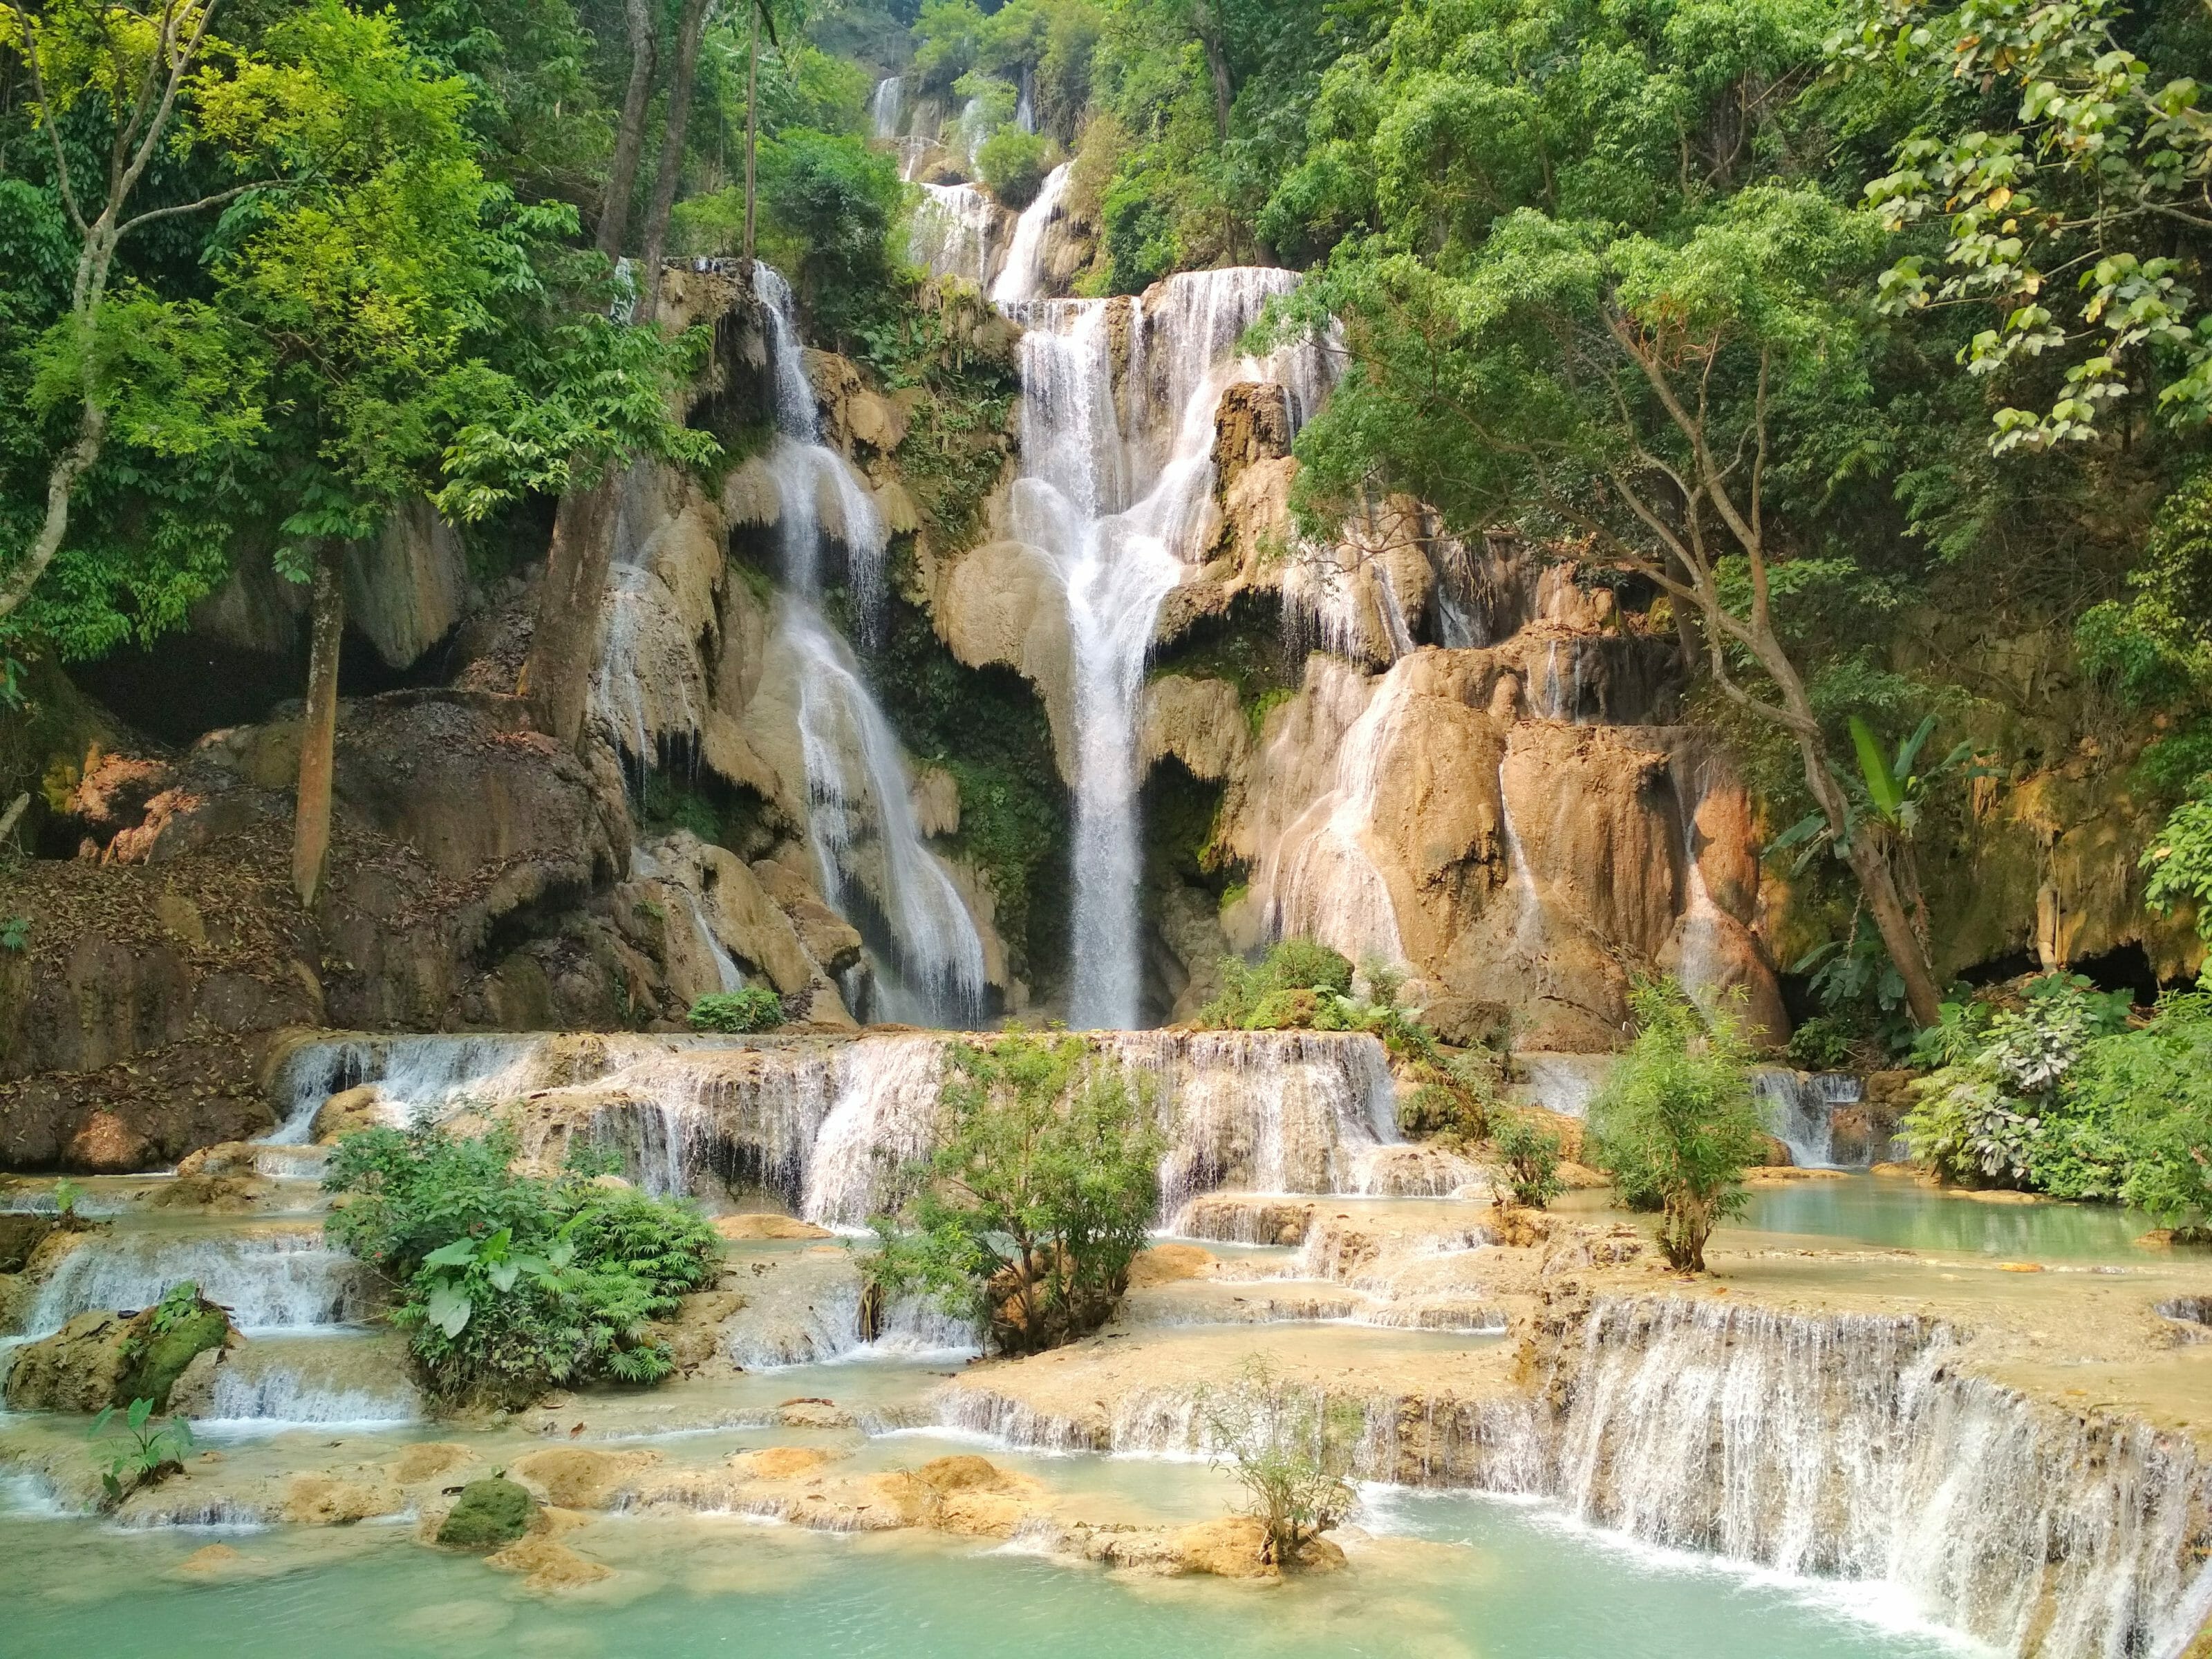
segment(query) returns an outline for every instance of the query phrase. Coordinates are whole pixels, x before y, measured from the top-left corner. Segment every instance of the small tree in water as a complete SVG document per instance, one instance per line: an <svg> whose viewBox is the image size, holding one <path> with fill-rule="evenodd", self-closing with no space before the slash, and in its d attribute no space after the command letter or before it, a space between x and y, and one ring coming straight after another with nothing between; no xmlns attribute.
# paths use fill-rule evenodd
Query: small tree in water
<svg viewBox="0 0 2212 1659"><path fill-rule="evenodd" d="M1744 1206L1743 1172L1764 1158L1765 1138L1751 1087L1751 1052L1731 1012L1700 1008L1670 978L1641 984L1631 995L1638 1033L1589 1109L1589 1129L1595 1164L1610 1174L1619 1194L1631 1207L1661 1212L1658 1242L1669 1263L1678 1270L1705 1271L1704 1248L1715 1225Z"/></svg>
<svg viewBox="0 0 2212 1659"><path fill-rule="evenodd" d="M940 1098L942 1142L933 1156L908 1170L908 1196L896 1215L876 1219L882 1246L868 1270L878 1298L921 1291L951 1311L987 1320L993 1347L1007 1354L1040 1352L1098 1328L1114 1311L1158 1203L1161 1141L1145 1099L1132 1091L1118 1068L1099 1062L1081 1037L1012 1032L988 1042L953 1042Z"/></svg>
<svg viewBox="0 0 2212 1659"><path fill-rule="evenodd" d="M1295 1565L1309 1543L1340 1522L1357 1500L1347 1476L1359 1424L1357 1410L1344 1401L1331 1402L1317 1391L1282 1382L1262 1356L1248 1358L1231 1388L1200 1395L1200 1417L1216 1466L1228 1469L1246 1490L1248 1510L1262 1527L1261 1561L1282 1567Z"/></svg>

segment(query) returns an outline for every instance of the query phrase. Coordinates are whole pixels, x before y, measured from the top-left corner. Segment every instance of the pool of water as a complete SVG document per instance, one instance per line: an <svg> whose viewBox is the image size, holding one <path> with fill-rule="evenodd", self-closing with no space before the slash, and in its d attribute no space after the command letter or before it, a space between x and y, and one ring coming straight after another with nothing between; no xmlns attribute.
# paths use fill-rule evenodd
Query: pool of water
<svg viewBox="0 0 2212 1659"><path fill-rule="evenodd" d="M83 1521L0 1517L0 1583L10 1611L0 1627L0 1655L96 1654L106 1659L297 1659L301 1653L342 1652L356 1659L712 1656L898 1656L902 1659L1165 1659L1169 1656L1430 1656L1436 1659L1571 1659L1605 1654L1650 1659L1911 1659L1964 1651L1957 1643L1900 1622L1876 1593L1778 1583L1616 1545L1526 1506L1478 1498L1403 1494L1370 1507L1376 1535L1352 1542L1352 1571L1269 1589L1201 1579L1128 1578L996 1548L911 1534L839 1537L715 1517L602 1520L567 1540L618 1576L583 1591L544 1596L478 1562L423 1548L400 1526L300 1534L122 1533ZM239 1553L211 1575L192 1555L216 1542Z"/></svg>
<svg viewBox="0 0 2212 1659"><path fill-rule="evenodd" d="M2135 1242L2157 1225L2144 1213L2099 1204L1990 1200L1936 1189L1896 1177L1850 1175L1838 1177L1755 1184L1746 1212L1720 1230L1720 1243L1747 1232L1804 1236L1879 1247L1962 1253L2008 1260L2127 1262L2166 1259L2172 1252L2142 1247ZM1570 1213L1618 1215L1604 1193L1570 1194L1554 1206Z"/></svg>

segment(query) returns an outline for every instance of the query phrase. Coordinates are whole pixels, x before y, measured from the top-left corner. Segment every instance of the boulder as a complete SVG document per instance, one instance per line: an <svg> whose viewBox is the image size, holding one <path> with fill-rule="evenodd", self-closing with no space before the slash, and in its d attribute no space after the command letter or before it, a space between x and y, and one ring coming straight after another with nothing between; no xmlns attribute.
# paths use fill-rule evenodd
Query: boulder
<svg viewBox="0 0 2212 1659"><path fill-rule="evenodd" d="M435 1534L436 1543L471 1550L494 1550L523 1537L538 1510L538 1502L523 1486L498 1475L467 1483Z"/></svg>

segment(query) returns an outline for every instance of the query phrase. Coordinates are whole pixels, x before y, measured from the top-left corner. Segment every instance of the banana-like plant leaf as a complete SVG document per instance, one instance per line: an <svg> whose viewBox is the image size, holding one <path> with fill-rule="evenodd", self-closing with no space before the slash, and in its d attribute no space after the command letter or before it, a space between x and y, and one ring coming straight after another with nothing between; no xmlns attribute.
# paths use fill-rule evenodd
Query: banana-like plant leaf
<svg viewBox="0 0 2212 1659"><path fill-rule="evenodd" d="M427 1303L426 1314L429 1322L440 1329L450 1340L457 1337L467 1325L472 1314L472 1301L464 1291L453 1285L441 1285L431 1291Z"/></svg>
<svg viewBox="0 0 2212 1659"><path fill-rule="evenodd" d="M425 1265L434 1267L465 1267L477 1260L478 1248L477 1241L465 1237L455 1240L426 1255L423 1260Z"/></svg>
<svg viewBox="0 0 2212 1659"><path fill-rule="evenodd" d="M1925 717L1912 734L1899 749L1893 773L1899 779L1907 779L1912 775L1918 753L1936 726L1936 715L1931 714Z"/></svg>
<svg viewBox="0 0 2212 1659"><path fill-rule="evenodd" d="M1903 793L1873 732L1861 718L1853 715L1850 721L1850 729L1868 793L1878 811L1886 818L1895 819L1903 802Z"/></svg>

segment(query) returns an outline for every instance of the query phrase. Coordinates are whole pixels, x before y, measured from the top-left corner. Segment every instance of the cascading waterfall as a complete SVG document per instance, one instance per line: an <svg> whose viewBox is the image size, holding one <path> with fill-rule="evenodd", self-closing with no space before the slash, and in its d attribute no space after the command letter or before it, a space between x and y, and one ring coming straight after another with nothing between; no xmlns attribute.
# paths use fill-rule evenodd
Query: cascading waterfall
<svg viewBox="0 0 2212 1659"><path fill-rule="evenodd" d="M1176 275L1154 288L1142 304L1124 301L1053 301L1027 307L1022 353L1024 473L1012 492L1014 534L1045 554L1066 594L1073 650L1076 805L1071 1024L1124 1030L1139 1023L1139 884L1140 874L1135 713L1160 604L1184 574L1210 502L1214 417L1223 390L1237 381L1280 380L1287 388L1293 428L1316 405L1326 374L1321 354L1308 345L1285 349L1267 362L1238 354L1238 342L1268 299L1289 292L1298 279L1287 270L1243 268ZM1124 307L1125 331L1110 326L1113 307ZM1127 360L1115 363L1116 338L1127 340Z"/></svg>
<svg viewBox="0 0 2212 1659"><path fill-rule="evenodd" d="M307 1141L317 1111L331 1095L374 1083L390 1108L393 1127L405 1127L417 1112L434 1119L447 1115L463 1105L514 1097L532 1085L525 1081L543 1040L529 1036L466 1035L338 1040L303 1044L287 1059L279 1074L276 1091L286 1103L284 1119L268 1141L274 1146L301 1146Z"/></svg>
<svg viewBox="0 0 2212 1659"><path fill-rule="evenodd" d="M1474 1399L1356 1394L1343 1400L1366 1419L1352 1462L1362 1478L1554 1498L1585 1521L1662 1546L1720 1556L1790 1575L1887 1583L1910 1595L1922 1613L1998 1650L2056 1659L2147 1659L2179 1653L2212 1601L2212 1568L2200 1547L2212 1476L2185 1437L2041 1406L1955 1368L1960 1346L1945 1328L1917 1319L1859 1315L1802 1317L1703 1301L1599 1301L1560 1357L1560 1375L1535 1394ZM1077 1416L1043 1411L988 1386L963 1385L938 1395L939 1421L1025 1448L1187 1458L1206 1455L1205 1413L1191 1388L1141 1388Z"/></svg>
<svg viewBox="0 0 2212 1659"><path fill-rule="evenodd" d="M216 1371L205 1418L227 1424L302 1425L356 1425L405 1423L419 1419L422 1405L396 1345L358 1335L311 1335L252 1340L227 1355Z"/></svg>
<svg viewBox="0 0 2212 1659"><path fill-rule="evenodd" d="M926 184L913 217L908 258L936 275L954 276L984 286L993 280L1000 209L987 193L973 185Z"/></svg>
<svg viewBox="0 0 2212 1659"><path fill-rule="evenodd" d="M878 141L890 141L900 137L904 112L903 81L900 76L888 76L878 81L872 94L870 109L872 135Z"/></svg>
<svg viewBox="0 0 2212 1659"><path fill-rule="evenodd" d="M374 1079L396 1118L428 1120L526 1096L532 1108L522 1123L524 1155L558 1161L568 1137L581 1133L621 1152L635 1178L655 1194L708 1193L709 1180L771 1192L811 1220L834 1226L860 1226L882 1206L885 1176L933 1145L945 1039L925 1034L882 1034L835 1042L807 1038L544 1035L493 1040L445 1036L354 1039L307 1046L294 1060L295 1074L337 1080ZM1388 1057L1374 1037L1345 1033L1145 1031L1109 1033L1098 1039L1102 1057L1121 1066L1147 1098L1168 1141L1161 1165L1162 1218L1172 1217L1194 1196L1222 1187L1290 1193L1361 1193L1378 1180L1376 1152L1399 1143ZM460 1057L473 1052L490 1068L479 1079L461 1075Z"/></svg>
<svg viewBox="0 0 2212 1659"><path fill-rule="evenodd" d="M1310 937L1322 941L1357 963L1373 957L1398 964L1407 961L1392 896L1365 840L1376 815L1386 757L1392 753L1407 713L1413 684L1410 674L1397 668L1372 683L1346 665L1326 659L1309 666L1309 690L1317 705L1334 711L1342 734L1334 747L1335 781L1291 824L1263 861L1253 884L1271 937ZM1356 717L1344 718L1362 702Z"/></svg>
<svg viewBox="0 0 2212 1659"><path fill-rule="evenodd" d="M1073 164L1062 163L1048 173L1031 204L1020 213L1003 264L989 290L989 299L1002 307L1021 306L1039 299L1047 282L1042 257L1049 226L1062 216Z"/></svg>
<svg viewBox="0 0 2212 1659"><path fill-rule="evenodd" d="M885 597L884 567L888 536L871 496L844 459L819 441L818 415L804 370L789 287L771 269L756 264L755 288L767 311L779 430L769 459L780 493L779 532L787 591L781 611L777 643L793 659L809 799L809 830L827 899L878 945L885 1012L910 1022L945 1026L973 1026L982 1016L988 981L981 939L950 876L924 842L913 807L902 751L854 656L819 611L823 540L834 538L845 551L855 612L864 635L879 629ZM836 522L824 521L825 501Z"/></svg>
<svg viewBox="0 0 2212 1659"><path fill-rule="evenodd" d="M1862 1084L1856 1077L1847 1073L1804 1073L1784 1066L1761 1066L1753 1073L1753 1093L1765 1107L1770 1128L1790 1149L1793 1164L1802 1167L1839 1167L1834 1149L1832 1114L1836 1107L1856 1103L1862 1097Z"/></svg>
<svg viewBox="0 0 2212 1659"><path fill-rule="evenodd" d="M142 1229L118 1230L87 1241L67 1256L42 1286L26 1321L27 1335L51 1335L77 1314L95 1310L141 1310L155 1306L168 1289L185 1281L197 1282L204 1297L226 1308L240 1330L287 1330L357 1322L371 1312L374 1296L371 1275L352 1255L325 1246L319 1226L264 1226L215 1232Z"/></svg>

